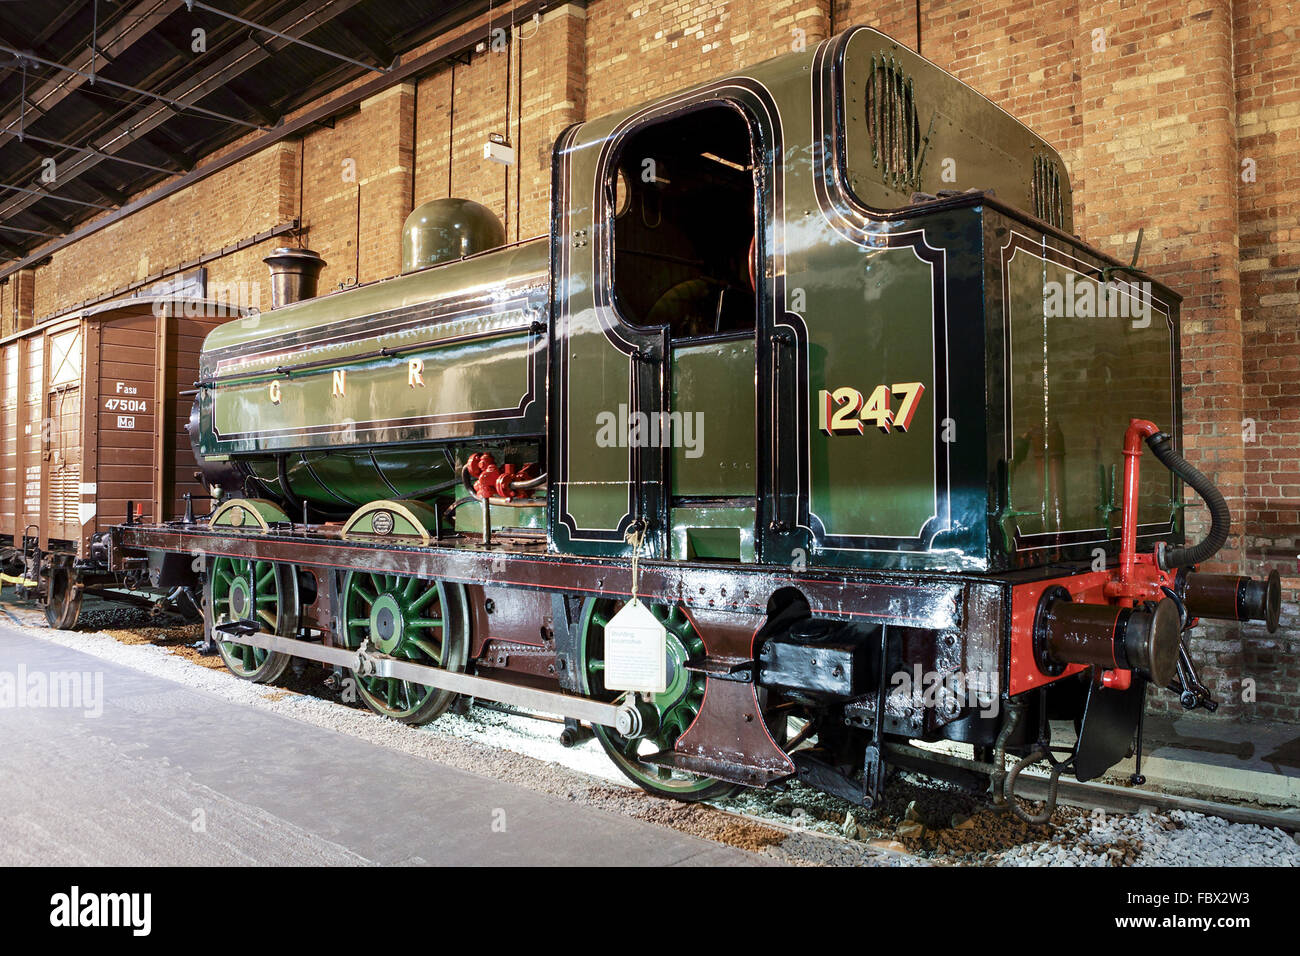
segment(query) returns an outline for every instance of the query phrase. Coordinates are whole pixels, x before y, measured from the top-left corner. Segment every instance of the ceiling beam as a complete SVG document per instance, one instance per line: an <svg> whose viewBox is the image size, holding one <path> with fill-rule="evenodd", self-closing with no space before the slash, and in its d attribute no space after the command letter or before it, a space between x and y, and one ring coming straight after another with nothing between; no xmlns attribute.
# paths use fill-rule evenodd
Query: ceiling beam
<svg viewBox="0 0 1300 956"><path fill-rule="evenodd" d="M31 43L32 46L41 46L57 33L63 26L79 12L79 6L75 3L65 3L62 11L51 18L49 23L34 37Z"/></svg>
<svg viewBox="0 0 1300 956"><path fill-rule="evenodd" d="M103 198L108 200L114 205L119 206L124 205L129 197L118 190L105 183L97 176L82 175L81 183Z"/></svg>
<svg viewBox="0 0 1300 956"><path fill-rule="evenodd" d="M172 0L140 0L124 11L123 15L100 37L96 59L103 55L116 59L177 8ZM34 108L47 113L52 107L89 81L88 77L78 73L59 74L28 93L29 108ZM0 129L16 128L22 107L22 103L16 103L0 117ZM77 70L89 71L92 55L88 44L86 49L76 54L70 65ZM69 2L64 14L77 10L77 4Z"/></svg>
<svg viewBox="0 0 1300 956"><path fill-rule="evenodd" d="M61 233L67 233L72 225L71 220L53 215L53 214L44 210L39 206L34 206L24 211L27 215L33 217L51 226L56 229Z"/></svg>
<svg viewBox="0 0 1300 956"><path fill-rule="evenodd" d="M186 0L187 5L226 18L257 31L269 34L279 39L298 44L317 52L343 61L360 68L382 74L387 72L387 68L373 65L303 39L300 35L283 32L276 28L245 19L235 14L208 5L197 0Z"/></svg>
<svg viewBox="0 0 1300 956"><path fill-rule="evenodd" d="M383 64L394 64L397 58L396 54L388 44L382 41L364 19L359 19L348 28L351 39L362 46L379 62ZM333 36L339 32L333 23L326 31L327 35Z"/></svg>
<svg viewBox="0 0 1300 956"><path fill-rule="evenodd" d="M13 191L35 197L35 201L46 200L55 200L86 207L108 210L112 207L68 196L59 195L49 190L42 190L16 184L6 184L0 183L0 192L7 191Z"/></svg>
<svg viewBox="0 0 1300 956"><path fill-rule="evenodd" d="M0 232L8 231L48 238L58 238L57 234L15 226L7 224L0 224Z"/></svg>
<svg viewBox="0 0 1300 956"><path fill-rule="evenodd" d="M21 142L31 148L30 144L35 143L79 153L88 151L91 147L81 146L57 140L41 137L31 133L26 133ZM104 157L111 161L143 168L166 175L172 175L181 170L166 168L134 159L118 155ZM0 136L17 137L14 133L0 133ZM38 153L38 159L46 158Z"/></svg>
<svg viewBox="0 0 1300 956"><path fill-rule="evenodd" d="M264 104L254 103L240 93L235 87L233 83L227 83L221 92L232 99L251 115L259 117L265 126L272 127L278 123L282 117L279 113L267 108Z"/></svg>
<svg viewBox="0 0 1300 956"><path fill-rule="evenodd" d="M149 138L141 138L135 142L150 152L173 164L177 169L172 172L189 172L196 166L195 158L188 152L160 144Z"/></svg>
<svg viewBox="0 0 1300 956"><path fill-rule="evenodd" d="M213 63L193 77L179 83L164 94L168 99L185 104L196 103L238 76L267 59L270 54L286 46L291 41L273 38L265 47L246 40L229 53L215 58ZM74 158L60 172L60 185L65 184L104 160L104 154L113 154L152 131L158 129L176 114L175 109L165 103L157 102L146 105L116 126L116 132L107 134L91 144L97 151ZM332 0L324 5L318 0L300 4L270 26L287 35L307 34L357 4L361 0ZM0 222L28 207L33 197L23 196L0 202Z"/></svg>

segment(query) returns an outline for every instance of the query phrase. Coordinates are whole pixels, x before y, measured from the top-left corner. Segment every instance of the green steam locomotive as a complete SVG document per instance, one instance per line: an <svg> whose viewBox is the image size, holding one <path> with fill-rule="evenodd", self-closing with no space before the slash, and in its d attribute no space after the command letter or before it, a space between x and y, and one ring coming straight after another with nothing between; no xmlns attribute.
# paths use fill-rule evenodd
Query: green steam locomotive
<svg viewBox="0 0 1300 956"><path fill-rule="evenodd" d="M1148 682L1211 708L1181 639L1197 616L1278 622L1278 583L1195 571L1222 546L1230 521L1219 492L1180 456L1179 296L1072 235L1070 178L1053 148L981 95L880 33L857 27L807 50L566 130L554 145L550 235L509 246L491 212L468 200L433 200L406 220L403 275L317 298L311 294L320 259L304 249L273 257L280 307L219 326L205 341L192 437L214 505L208 516L114 529L114 567L145 569L155 587L202 587L208 633L234 674L274 681L294 658L321 664L376 712L410 724L433 720L461 695L564 716L566 744L592 735L631 779L650 792L690 800L798 780L868 806L880 800L890 766L964 779L991 777L996 801L1010 799L1019 770L1050 755L1053 771L1093 779L1134 749ZM1184 548L1184 481L1210 506L1207 539ZM1063 747L1049 732L1053 718L1074 718L1078 738ZM1159 461L1139 467L1144 443Z"/></svg>

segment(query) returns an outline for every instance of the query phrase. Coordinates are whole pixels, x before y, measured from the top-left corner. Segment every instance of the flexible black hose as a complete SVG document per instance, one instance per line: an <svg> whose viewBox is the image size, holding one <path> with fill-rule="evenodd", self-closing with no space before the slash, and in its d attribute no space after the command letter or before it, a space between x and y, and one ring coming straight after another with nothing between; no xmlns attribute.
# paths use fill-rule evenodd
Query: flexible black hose
<svg viewBox="0 0 1300 956"><path fill-rule="evenodd" d="M1050 821L1055 811L1058 796L1059 778L1062 769L1062 765L1055 765L1050 769L1048 794L1041 810L1035 814L1031 814L1020 807L1014 794L1016 782L1021 772L1030 765L1049 756L1047 749L1041 745L1017 762L1005 778L1004 793L1007 803L1015 815L1024 822L1030 825L1041 825Z"/></svg>
<svg viewBox="0 0 1300 956"><path fill-rule="evenodd" d="M1161 552L1159 563L1163 570L1196 565L1208 560L1223 547L1227 540L1231 524L1231 515L1223 496L1209 479L1174 450L1169 434L1158 432L1146 440L1158 460L1195 490L1207 505L1211 516L1211 525L1207 534L1200 542L1188 548L1172 548Z"/></svg>
<svg viewBox="0 0 1300 956"><path fill-rule="evenodd" d="M1007 746L1015 732L1021 719L1024 705L1019 701L1012 700L1007 703L1007 713L1000 731L996 739L993 757L994 771L990 776L992 798L995 806L1004 806L1006 799L1003 790L1006 774L1005 755Z"/></svg>

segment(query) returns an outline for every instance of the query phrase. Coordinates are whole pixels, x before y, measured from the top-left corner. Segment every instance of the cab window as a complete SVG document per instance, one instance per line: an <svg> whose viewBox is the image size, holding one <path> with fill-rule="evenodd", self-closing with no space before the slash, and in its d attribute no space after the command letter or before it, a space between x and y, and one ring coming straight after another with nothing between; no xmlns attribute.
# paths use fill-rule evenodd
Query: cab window
<svg viewBox="0 0 1300 956"><path fill-rule="evenodd" d="M753 276L755 221L755 179L749 126L741 112L728 105L714 105L642 127L625 138L605 184L613 223L614 292L622 320L637 327L667 327L673 340L752 330L755 324L755 294Z"/></svg>

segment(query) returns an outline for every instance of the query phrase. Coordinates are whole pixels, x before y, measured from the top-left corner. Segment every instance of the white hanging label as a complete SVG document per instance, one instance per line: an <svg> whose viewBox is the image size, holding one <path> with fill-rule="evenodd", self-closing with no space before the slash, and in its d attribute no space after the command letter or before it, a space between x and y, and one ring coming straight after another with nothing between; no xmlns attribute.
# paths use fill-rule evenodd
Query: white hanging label
<svg viewBox="0 0 1300 956"><path fill-rule="evenodd" d="M663 693L667 688L667 666L666 629L646 606L634 598L613 616L605 627L605 659L604 684L607 689L652 693Z"/></svg>

